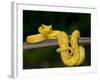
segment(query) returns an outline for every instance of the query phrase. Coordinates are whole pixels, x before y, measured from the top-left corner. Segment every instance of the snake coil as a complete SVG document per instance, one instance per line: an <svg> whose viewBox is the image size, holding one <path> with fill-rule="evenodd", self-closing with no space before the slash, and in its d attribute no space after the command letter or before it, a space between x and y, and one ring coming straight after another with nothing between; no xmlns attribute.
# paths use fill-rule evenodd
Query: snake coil
<svg viewBox="0 0 100 80"><path fill-rule="evenodd" d="M70 42L71 46L69 46L69 42L68 39L69 41L67 33L63 32L65 31L53 30L51 25L49 26L47 26L43 24L39 27L38 31L40 34L31 35L27 36L26 41L28 43L35 43L43 41L49 39L55 39L55 37L58 41L59 47L60 48L56 49L57 52L61 54L61 58L63 63L67 66L76 66L81 64L81 62L82 64L85 58L85 50L83 46L79 45L78 46L78 41L80 36L80 32L77 30L73 31L72 35L71 36Z"/></svg>

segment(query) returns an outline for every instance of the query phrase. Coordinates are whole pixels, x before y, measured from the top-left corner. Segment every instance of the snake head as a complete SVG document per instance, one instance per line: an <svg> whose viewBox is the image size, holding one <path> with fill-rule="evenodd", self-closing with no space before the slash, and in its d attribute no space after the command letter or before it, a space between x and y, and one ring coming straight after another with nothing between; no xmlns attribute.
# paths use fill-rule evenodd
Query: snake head
<svg viewBox="0 0 100 80"><path fill-rule="evenodd" d="M52 29L52 25L47 26L43 24L39 27L39 30L38 28L39 33L47 35L46 34L48 35L49 34L53 31Z"/></svg>

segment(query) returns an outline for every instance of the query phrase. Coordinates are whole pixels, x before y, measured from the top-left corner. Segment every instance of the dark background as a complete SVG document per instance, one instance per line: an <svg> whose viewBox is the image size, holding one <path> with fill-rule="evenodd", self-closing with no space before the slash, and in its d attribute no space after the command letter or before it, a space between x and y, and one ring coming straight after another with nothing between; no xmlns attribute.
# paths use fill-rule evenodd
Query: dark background
<svg viewBox="0 0 100 80"><path fill-rule="evenodd" d="M37 34L38 32L38 27L42 24L48 25L52 25L52 26L54 30L58 30L65 31L66 33L71 35L72 32L76 29L78 29L80 31L81 37L90 37L91 35L91 14L83 13L75 13L59 12L53 12L41 11L37 11L23 10L23 42L27 41L26 40L26 38L28 35ZM56 53L56 48L59 46L53 46L55 47L50 47L34 49L26 50L23 51L24 55L23 56L23 67L24 69L43 68L61 67L66 67L62 62L60 56L60 54ZM82 66L90 66L91 64L91 59L90 55L91 57L90 50L91 52L90 47L92 46L88 45L86 47L85 45L86 52L86 56L85 56L86 58L83 64L79 65Z"/></svg>

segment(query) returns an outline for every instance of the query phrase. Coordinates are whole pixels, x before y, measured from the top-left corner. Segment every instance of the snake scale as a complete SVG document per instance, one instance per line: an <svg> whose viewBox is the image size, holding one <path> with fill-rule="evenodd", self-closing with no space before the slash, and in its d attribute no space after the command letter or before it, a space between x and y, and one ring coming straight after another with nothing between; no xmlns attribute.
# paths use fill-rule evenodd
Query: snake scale
<svg viewBox="0 0 100 80"><path fill-rule="evenodd" d="M51 25L47 26L43 24L38 28L38 30L39 34L31 35L27 36L26 41L28 43L36 43L49 39L56 39L58 40L59 48L56 49L57 52L60 53L62 61L66 66L77 66L81 64L82 64L85 59L85 48L82 46L78 44L78 41L80 37L80 32L78 30L74 30L72 33L71 37L70 38L70 44L69 46L69 41L67 33L63 32L65 31L53 30Z"/></svg>

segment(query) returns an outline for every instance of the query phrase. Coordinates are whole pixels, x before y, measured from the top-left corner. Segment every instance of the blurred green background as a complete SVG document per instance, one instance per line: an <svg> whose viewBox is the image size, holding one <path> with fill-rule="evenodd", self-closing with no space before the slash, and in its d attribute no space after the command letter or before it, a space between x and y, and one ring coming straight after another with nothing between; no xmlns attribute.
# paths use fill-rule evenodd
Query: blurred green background
<svg viewBox="0 0 100 80"><path fill-rule="evenodd" d="M60 12L43 11L35 11L27 10L23 10L23 42L27 41L26 40L26 38L28 35L37 34L38 32L38 27L42 24L48 25L52 25L54 30L59 30L64 31L68 34L71 35L72 32L76 29L78 29L80 31L81 37L91 37L91 14L87 13L76 13ZM59 46L53 46L55 47L50 47L34 49L26 50L23 51L23 69L28 69L45 68L50 68L61 67L65 67L67 66L63 64L60 57L60 54L56 53L56 48ZM79 66L90 66L91 64L91 55L90 48L91 50L91 45L86 45L88 46L84 46L86 50L85 61Z"/></svg>

